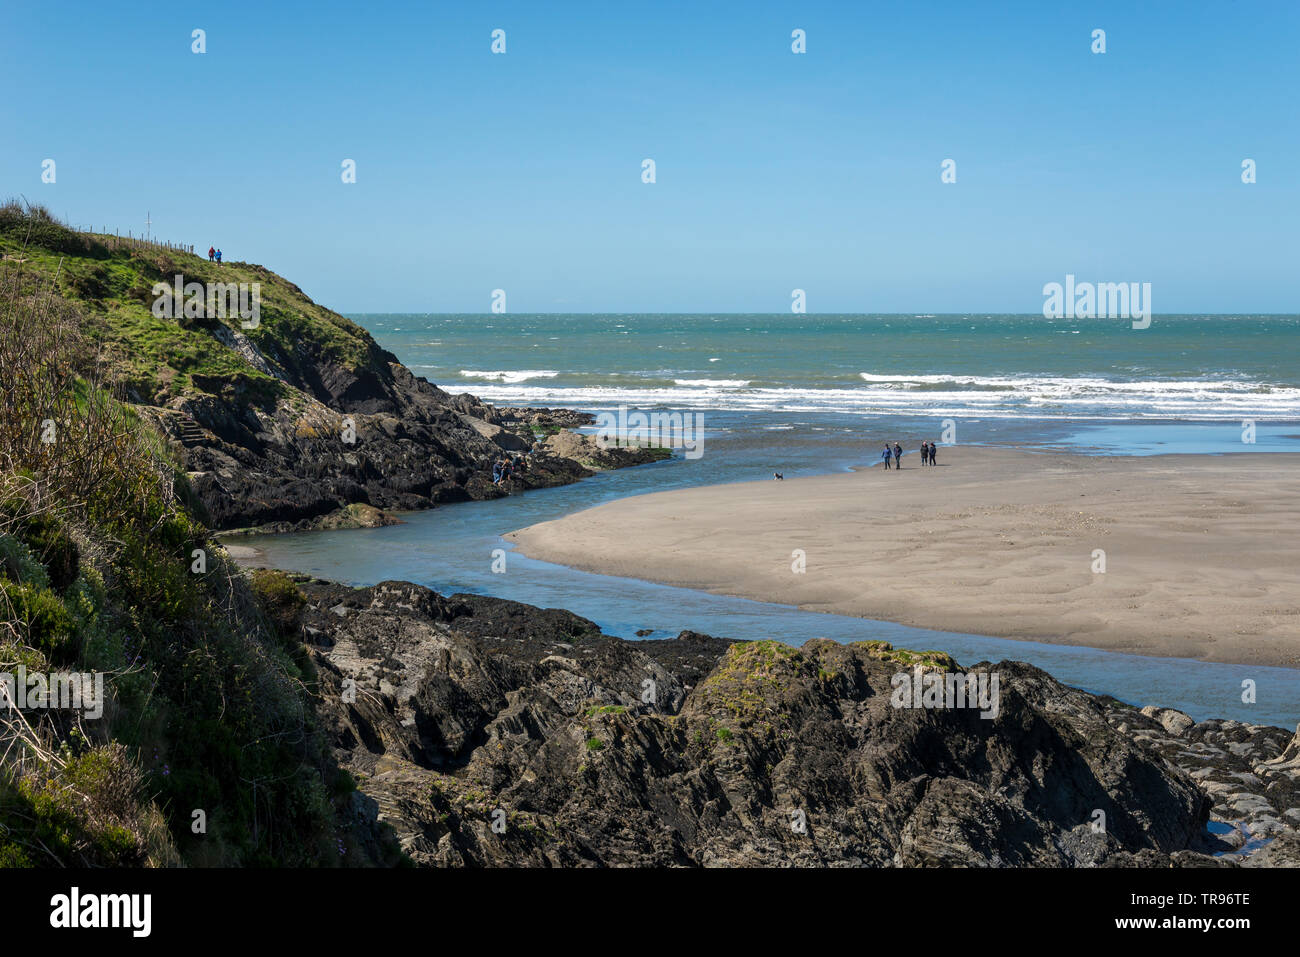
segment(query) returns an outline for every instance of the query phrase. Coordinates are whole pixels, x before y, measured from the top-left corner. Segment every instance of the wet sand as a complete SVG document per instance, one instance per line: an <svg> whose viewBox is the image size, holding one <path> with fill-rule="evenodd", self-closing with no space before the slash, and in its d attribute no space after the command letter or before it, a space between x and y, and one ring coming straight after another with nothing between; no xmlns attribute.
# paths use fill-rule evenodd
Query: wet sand
<svg viewBox="0 0 1300 957"><path fill-rule="evenodd" d="M1099 457L972 447L944 447L937 467L922 467L916 453L905 455L902 472L886 472L878 465L854 473L684 489L624 499L508 534L526 556L591 571L935 629L1224 662L1300 667L1300 454L1239 454L1220 456Z"/></svg>
<svg viewBox="0 0 1300 957"><path fill-rule="evenodd" d="M218 540L238 566L250 568L264 568L269 567L265 560L264 552L259 548L252 546L236 544L228 540L223 540L218 535Z"/></svg>

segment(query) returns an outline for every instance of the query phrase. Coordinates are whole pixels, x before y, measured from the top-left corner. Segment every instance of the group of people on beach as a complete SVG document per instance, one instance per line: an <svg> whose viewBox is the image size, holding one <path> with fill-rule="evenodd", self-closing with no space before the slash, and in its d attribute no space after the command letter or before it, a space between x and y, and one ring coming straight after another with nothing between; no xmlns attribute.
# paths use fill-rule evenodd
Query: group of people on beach
<svg viewBox="0 0 1300 957"><path fill-rule="evenodd" d="M900 444L896 442L891 445L887 442L883 447L882 458L886 470L892 468L901 470L901 461L903 450ZM927 440L922 442L920 449L921 459L921 464L931 466L938 465L935 458L936 452L936 444Z"/></svg>
<svg viewBox="0 0 1300 957"><path fill-rule="evenodd" d="M217 265L221 265L222 261L222 254L221 250L210 246L208 253L209 261L214 261Z"/></svg>

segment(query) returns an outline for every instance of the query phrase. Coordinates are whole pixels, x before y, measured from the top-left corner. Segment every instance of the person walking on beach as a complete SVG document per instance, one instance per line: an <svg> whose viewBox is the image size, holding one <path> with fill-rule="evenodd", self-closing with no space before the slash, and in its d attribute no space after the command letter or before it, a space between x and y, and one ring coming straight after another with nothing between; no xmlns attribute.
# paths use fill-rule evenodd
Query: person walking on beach
<svg viewBox="0 0 1300 957"><path fill-rule="evenodd" d="M886 443L883 450L882 456L885 470L889 470L891 467L891 460L892 454L890 446Z"/></svg>
<svg viewBox="0 0 1300 957"><path fill-rule="evenodd" d="M923 441L920 449L922 466L928 465L929 444L928 441Z"/></svg>
<svg viewBox="0 0 1300 957"><path fill-rule="evenodd" d="M936 444L933 442L929 442L929 463L932 467L936 465L935 455L936 449Z"/></svg>
<svg viewBox="0 0 1300 957"><path fill-rule="evenodd" d="M215 248L211 246L208 251L208 256L210 261L214 261L215 255Z"/></svg>
<svg viewBox="0 0 1300 957"><path fill-rule="evenodd" d="M894 457L896 470L901 470L901 458L903 451L900 443L894 442Z"/></svg>

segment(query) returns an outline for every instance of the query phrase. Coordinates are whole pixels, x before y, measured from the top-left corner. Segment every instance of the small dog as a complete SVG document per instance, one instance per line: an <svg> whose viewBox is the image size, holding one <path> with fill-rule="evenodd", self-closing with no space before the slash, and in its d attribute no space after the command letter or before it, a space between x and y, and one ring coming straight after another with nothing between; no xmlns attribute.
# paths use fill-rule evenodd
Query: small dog
<svg viewBox="0 0 1300 957"><path fill-rule="evenodd" d="M778 472L773 472L773 480L783 481L783 475Z"/></svg>

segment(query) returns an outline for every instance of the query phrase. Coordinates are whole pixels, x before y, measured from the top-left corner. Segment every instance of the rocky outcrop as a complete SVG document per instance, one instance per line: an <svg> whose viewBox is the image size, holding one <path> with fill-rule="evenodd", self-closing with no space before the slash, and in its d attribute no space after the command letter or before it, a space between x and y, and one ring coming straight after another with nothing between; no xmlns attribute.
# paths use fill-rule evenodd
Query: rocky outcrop
<svg viewBox="0 0 1300 957"><path fill-rule="evenodd" d="M1182 712L1158 707L1144 707L1140 711L1111 702L1108 722L1122 733L1184 770L1212 802L1209 829L1213 838L1207 844L1213 852L1251 866L1300 866L1300 748L1300 729L1295 734L1278 727L1251 725L1232 720L1214 719L1197 722Z"/></svg>
<svg viewBox="0 0 1300 957"><path fill-rule="evenodd" d="M65 309L87 368L170 439L195 495L186 502L204 506L203 520L214 530L283 530L372 524L395 520L390 513L574 482L596 470L653 461L666 454L660 449L597 449L589 439L567 431L594 421L591 415L566 410L495 408L470 395L452 395L411 372L357 323L313 301L301 288L261 265L235 261L218 264L179 248L76 233L40 211L9 204L0 211L0 246L48 253L23 259L23 270ZM508 457L522 460L506 480L493 483L493 462Z"/></svg>
<svg viewBox="0 0 1300 957"><path fill-rule="evenodd" d="M577 462L586 468L598 471L622 467L629 455L635 457L638 462L647 461L670 456L669 450L650 447L607 446L600 443L595 435L563 431L549 437L546 442L546 449L554 454Z"/></svg>
<svg viewBox="0 0 1300 957"><path fill-rule="evenodd" d="M206 392L186 394L171 401L167 407L147 410L161 430L173 440L190 475L191 484L214 529L256 528L262 532L350 526L356 517L343 511L357 505L384 512L427 508L446 502L489 499L529 489L570 483L592 474L592 467L611 468L653 461L662 455L657 450L615 449L600 452L599 464L579 460L543 443L556 435L573 436L577 448L587 449L586 437L561 430L590 421L591 416L566 410L493 408L468 395L453 396L415 376L386 352L380 365L365 377L333 367L312 368L299 364L293 378L280 377L296 391L277 396L240 377L190 376ZM506 482L492 483L492 462L513 457L520 465Z"/></svg>
<svg viewBox="0 0 1300 957"><path fill-rule="evenodd" d="M736 643L684 631L677 639L629 642L603 635L594 623L569 613L468 594L445 597L410 583L388 582L364 590L307 581L303 630L319 668L323 717L341 764L353 773L371 812L394 827L406 853L421 865L545 865L1196 866L1237 864L1234 847L1206 823L1234 807L1260 826L1268 815L1207 785L1218 780L1241 794L1260 792L1276 823L1266 848L1277 864L1293 860L1297 744L1286 732L1217 721L1186 726L1060 684L1044 672L1019 662L981 663L964 670L939 653L914 654L877 641L843 645L821 639L796 648L773 642ZM899 708L891 697L899 675L999 676L996 714L984 718L976 708Z"/></svg>
<svg viewBox="0 0 1300 957"><path fill-rule="evenodd" d="M232 262L219 266L178 250L155 255L136 250L120 255L98 246L80 249L85 261L66 268L103 270L95 256L115 257L119 298L101 283L67 285L89 341L94 342L107 379L171 440L212 529L279 531L393 521L389 513L463 500L493 498L528 489L568 483L590 475L592 470L655 461L659 450L614 449L586 455L589 440L566 431L594 421L590 415L566 410L495 408L470 395L452 395L412 373L358 324L312 301L299 287L259 265ZM153 292L156 278L179 281L208 286L211 308L205 301L187 302L180 317L160 323ZM256 321L216 307L215 285L232 290L238 284L260 288ZM504 483L492 483L494 460L519 458L522 465ZM566 454L563 447L542 444L556 434L585 454Z"/></svg>

